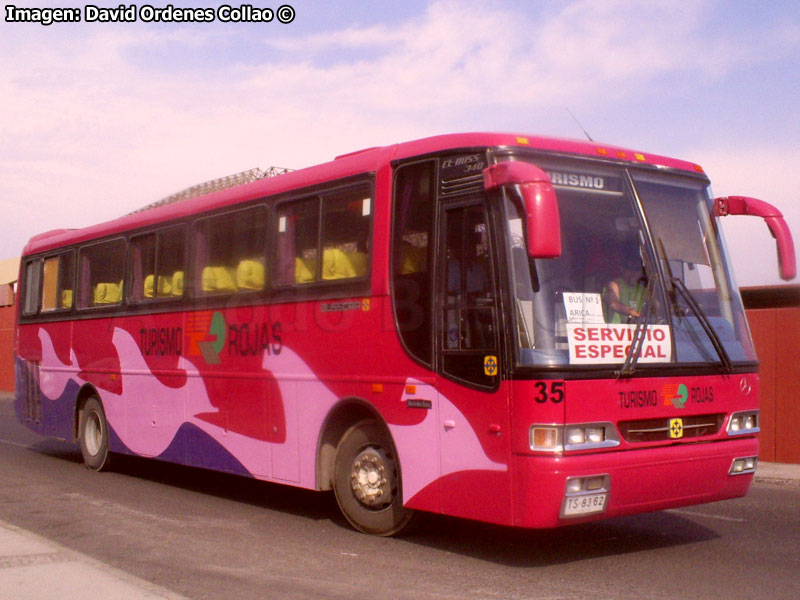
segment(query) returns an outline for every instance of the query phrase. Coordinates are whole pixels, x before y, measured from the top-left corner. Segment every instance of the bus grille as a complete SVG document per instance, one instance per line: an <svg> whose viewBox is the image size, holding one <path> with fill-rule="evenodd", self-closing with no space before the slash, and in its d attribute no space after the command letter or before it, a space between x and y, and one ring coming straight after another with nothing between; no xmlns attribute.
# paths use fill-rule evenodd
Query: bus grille
<svg viewBox="0 0 800 600"><path fill-rule="evenodd" d="M628 442L634 443L664 441L670 441L670 418L660 418L644 420L625 421L618 424L621 435ZM695 438L713 435L718 433L724 421L725 413L701 415L682 417L682 423L683 433L680 439Z"/></svg>

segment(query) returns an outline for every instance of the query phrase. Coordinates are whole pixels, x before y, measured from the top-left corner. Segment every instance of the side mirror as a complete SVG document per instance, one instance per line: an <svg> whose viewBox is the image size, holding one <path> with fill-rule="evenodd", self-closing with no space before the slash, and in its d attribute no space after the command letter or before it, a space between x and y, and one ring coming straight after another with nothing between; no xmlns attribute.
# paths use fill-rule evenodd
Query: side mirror
<svg viewBox="0 0 800 600"><path fill-rule="evenodd" d="M766 202L754 198L741 196L720 197L714 200L713 214L717 217L721 217L729 215L742 215L757 216L763 218L769 228L772 235L776 240L780 275L783 280L792 280L796 275L796 258L792 236L782 214L777 208Z"/></svg>
<svg viewBox="0 0 800 600"><path fill-rule="evenodd" d="M529 163L520 161L507 161L492 165L483 170L484 187L487 191L505 186L518 186L522 197L525 215L528 255L534 258L554 258L561 255L560 217L555 191L548 175L541 169Z"/></svg>

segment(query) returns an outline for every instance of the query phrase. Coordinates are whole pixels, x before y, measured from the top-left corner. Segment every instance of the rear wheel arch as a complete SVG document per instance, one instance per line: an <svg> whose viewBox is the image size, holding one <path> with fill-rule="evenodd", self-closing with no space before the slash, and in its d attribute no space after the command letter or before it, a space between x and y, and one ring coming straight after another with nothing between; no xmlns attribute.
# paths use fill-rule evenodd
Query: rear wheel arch
<svg viewBox="0 0 800 600"><path fill-rule="evenodd" d="M110 461L110 430L103 405L98 395L92 395L86 398L80 413L78 437L85 466L92 471L100 471L108 468Z"/></svg>

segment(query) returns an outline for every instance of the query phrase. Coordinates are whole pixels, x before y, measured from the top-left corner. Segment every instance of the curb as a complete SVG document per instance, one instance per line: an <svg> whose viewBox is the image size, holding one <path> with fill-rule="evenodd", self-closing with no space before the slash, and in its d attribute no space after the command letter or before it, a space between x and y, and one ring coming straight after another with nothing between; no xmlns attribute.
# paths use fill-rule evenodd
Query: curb
<svg viewBox="0 0 800 600"><path fill-rule="evenodd" d="M759 462L754 478L754 483L760 483L796 487L800 487L800 465L796 464L771 463L767 462Z"/></svg>
<svg viewBox="0 0 800 600"><path fill-rule="evenodd" d="M104 598L110 600L188 600L183 596L175 593L37 535L4 522L0 522L0 597L21 600L81 600L98 593Z"/></svg>

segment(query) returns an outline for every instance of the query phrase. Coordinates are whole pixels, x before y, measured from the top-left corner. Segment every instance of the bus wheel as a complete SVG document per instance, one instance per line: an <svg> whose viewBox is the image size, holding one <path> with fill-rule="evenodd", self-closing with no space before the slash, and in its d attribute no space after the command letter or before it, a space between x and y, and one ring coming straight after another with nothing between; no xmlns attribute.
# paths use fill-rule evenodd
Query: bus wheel
<svg viewBox="0 0 800 600"><path fill-rule="evenodd" d="M109 463L109 430L102 405L98 398L92 396L86 402L81 413L79 432L81 451L85 465L89 470L99 471L107 467Z"/></svg>
<svg viewBox="0 0 800 600"><path fill-rule="evenodd" d="M334 489L339 507L352 526L365 533L388 536L398 533L408 525L414 512L402 507L399 469L391 441L386 431L375 421L367 420L358 423L346 431L337 448L334 469Z"/></svg>

